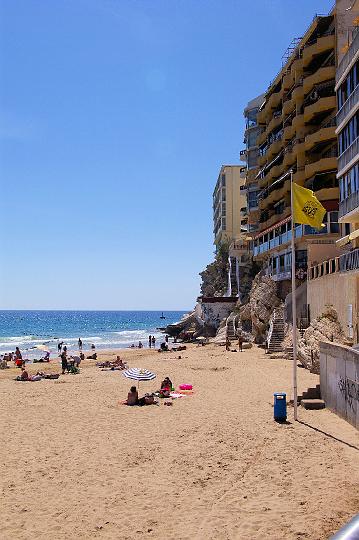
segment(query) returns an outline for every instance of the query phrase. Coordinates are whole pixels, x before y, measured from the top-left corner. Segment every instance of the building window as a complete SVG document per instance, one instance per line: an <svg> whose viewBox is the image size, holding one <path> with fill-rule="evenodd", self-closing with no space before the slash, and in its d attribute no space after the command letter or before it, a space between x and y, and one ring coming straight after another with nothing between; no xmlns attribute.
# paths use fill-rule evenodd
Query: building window
<svg viewBox="0 0 359 540"><path fill-rule="evenodd" d="M357 112L350 120L339 134L339 156L358 138L359 134L359 112Z"/></svg>
<svg viewBox="0 0 359 540"><path fill-rule="evenodd" d="M359 191L359 163L355 164L348 172L339 179L340 197L340 201L342 202L353 194Z"/></svg>
<svg viewBox="0 0 359 540"><path fill-rule="evenodd" d="M353 92L359 83L359 62L357 61L348 74L346 80L342 84L338 90L338 109L342 109L341 108Z"/></svg>

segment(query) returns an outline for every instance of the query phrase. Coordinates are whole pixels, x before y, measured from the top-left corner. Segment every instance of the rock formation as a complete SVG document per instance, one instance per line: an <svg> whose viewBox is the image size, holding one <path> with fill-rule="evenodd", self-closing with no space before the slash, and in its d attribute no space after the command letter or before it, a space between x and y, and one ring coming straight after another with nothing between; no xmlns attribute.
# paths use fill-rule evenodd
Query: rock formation
<svg viewBox="0 0 359 540"><path fill-rule="evenodd" d="M256 343L263 343L266 337L270 318L274 308L280 304L280 300L277 295L277 284L269 277L260 273L254 278L247 303L238 307L239 320L241 329L245 332L251 332Z"/></svg>
<svg viewBox="0 0 359 540"><path fill-rule="evenodd" d="M217 248L214 262L208 265L204 271L200 272L200 275L202 279L201 288L201 294L205 297L222 296L227 292L228 282L228 263L229 245L226 243L222 243Z"/></svg>

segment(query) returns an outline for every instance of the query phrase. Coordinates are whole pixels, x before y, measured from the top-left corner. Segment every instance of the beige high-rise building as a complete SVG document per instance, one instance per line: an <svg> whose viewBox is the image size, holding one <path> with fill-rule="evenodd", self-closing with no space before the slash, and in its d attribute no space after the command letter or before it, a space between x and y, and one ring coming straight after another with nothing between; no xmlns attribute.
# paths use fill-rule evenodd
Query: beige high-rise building
<svg viewBox="0 0 359 540"><path fill-rule="evenodd" d="M214 244L218 245L225 242L230 243L237 240L244 239L246 235L247 209L247 203L244 189L245 179L245 172L241 166L233 165L223 165L220 170L213 194L213 212L214 234Z"/></svg>

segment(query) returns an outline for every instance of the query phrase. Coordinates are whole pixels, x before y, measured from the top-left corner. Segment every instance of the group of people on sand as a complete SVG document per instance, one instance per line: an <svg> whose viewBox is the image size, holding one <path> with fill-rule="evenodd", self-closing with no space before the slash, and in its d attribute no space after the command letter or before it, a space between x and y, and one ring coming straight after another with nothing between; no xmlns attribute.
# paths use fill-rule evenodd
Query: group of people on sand
<svg viewBox="0 0 359 540"><path fill-rule="evenodd" d="M242 335L239 335L238 338L238 343L239 351L242 352L243 352L243 346L244 340ZM232 350L230 349L231 345L231 342L228 336L226 338L226 350L228 351ZM236 352L236 350L235 350L232 352Z"/></svg>
<svg viewBox="0 0 359 540"><path fill-rule="evenodd" d="M169 398L170 394L173 390L173 386L172 382L169 377L164 377L166 378L162 381L160 390L154 393L147 393L141 398L139 398L138 393L136 386L131 387L126 400L122 403L125 405L132 406L138 405L141 406L146 405L159 404L155 397L164 398Z"/></svg>
<svg viewBox="0 0 359 540"><path fill-rule="evenodd" d="M118 370L123 370L128 368L128 367L127 363L123 361L118 355L115 361L111 361L107 360L108 361L100 362L96 363L96 366L103 369Z"/></svg>
<svg viewBox="0 0 359 540"><path fill-rule="evenodd" d="M85 359L85 355L82 352L77 355L70 355L68 358L67 351L66 345L60 356L61 360L62 370L62 374L65 374L66 371L74 374L79 372L79 367L81 363L81 361Z"/></svg>

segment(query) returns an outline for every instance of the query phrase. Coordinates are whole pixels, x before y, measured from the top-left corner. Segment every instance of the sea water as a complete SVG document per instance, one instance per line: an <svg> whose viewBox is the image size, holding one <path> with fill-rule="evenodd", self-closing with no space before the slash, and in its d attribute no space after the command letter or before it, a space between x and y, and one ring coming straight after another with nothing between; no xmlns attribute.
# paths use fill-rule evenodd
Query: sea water
<svg viewBox="0 0 359 540"><path fill-rule="evenodd" d="M157 347L164 337L160 329L181 319L186 312L180 311L167 311L163 312L164 319L161 318L162 312L156 311L0 311L0 354L13 351L17 345L23 353L24 357L32 358L41 356L41 351L35 348L40 345L45 345L53 353L57 353L57 346L60 341L64 342L70 352L78 349L78 339L82 338L84 350L89 350L93 343L97 349L112 349L129 347L133 344L137 346L140 340L146 348L148 344L148 335L155 335Z"/></svg>

